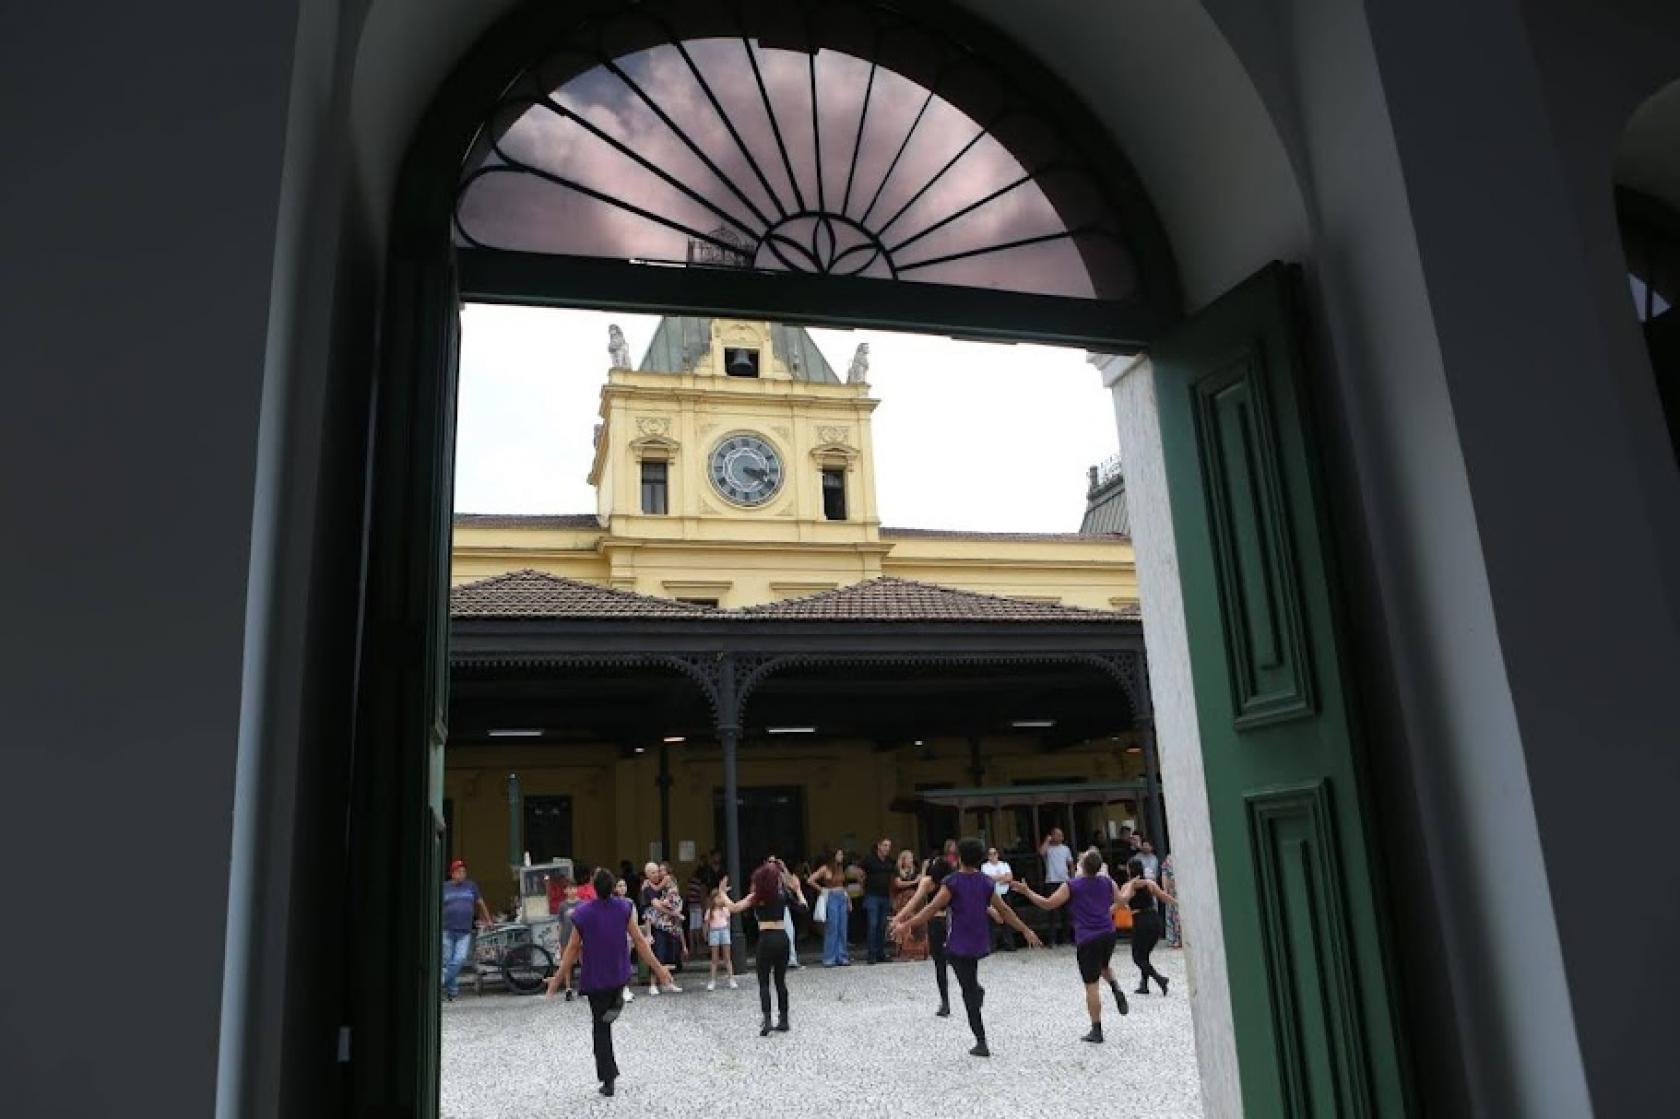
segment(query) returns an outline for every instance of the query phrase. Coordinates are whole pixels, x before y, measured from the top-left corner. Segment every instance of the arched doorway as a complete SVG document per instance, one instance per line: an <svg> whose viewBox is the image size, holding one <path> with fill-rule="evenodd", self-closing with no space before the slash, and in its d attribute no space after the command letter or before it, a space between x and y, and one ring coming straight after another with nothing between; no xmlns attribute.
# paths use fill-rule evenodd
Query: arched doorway
<svg viewBox="0 0 1680 1119"><path fill-rule="evenodd" d="M1186 542L1189 636L1199 654L1190 668L1209 768L1223 778L1213 831L1233 962L1230 995L1246 1100L1254 1109L1299 1112L1403 1108L1403 1063L1384 977L1389 953L1362 815L1366 804L1341 666L1333 575L1326 563L1290 274L1272 268L1190 325L1180 325L1176 273L1146 197L1088 117L1048 73L954 9L934 28L864 2L797 15L673 4L603 9L589 20L535 6L499 25L458 69L411 152L395 226L376 445L372 570L396 574L369 585L358 734L359 851L376 917L358 939L387 963L388 980L369 972L364 1001L394 1044L388 1056L355 1069L364 1098L427 1105L436 1061L409 1059L436 1038L430 938L410 935L431 925L441 830L434 775L444 738L446 537L456 304L461 298L688 313L725 313L1056 342L1130 354L1154 349L1175 532ZM877 185L853 204L874 81L920 83L925 109L905 122L900 156L936 102L971 130L889 193L899 155L884 154ZM738 174L684 128L648 76L660 64L688 74L722 128L714 139L741 152ZM654 159L572 85L604 82L676 139ZM544 126L573 129L635 181L590 180L589 161L546 160ZM963 221L1006 199L1032 196L1037 225L965 242ZM961 199L938 198L950 168L992 143L1000 174ZM809 146L789 145L770 86L796 88L806 79ZM743 106L719 91L720 41L737 60L734 92L762 103L762 133L747 136ZM865 83L852 129L823 126L825 83L852 94ZM852 154L824 168L825 135L850 133ZM723 190L704 194L692 187L696 162ZM562 200L537 239L527 238L558 190ZM1010 254L1024 267L981 267ZM1035 290L1070 276L1055 296ZM613 237L608 215L630 219ZM402 869L378 882L372 867Z"/></svg>

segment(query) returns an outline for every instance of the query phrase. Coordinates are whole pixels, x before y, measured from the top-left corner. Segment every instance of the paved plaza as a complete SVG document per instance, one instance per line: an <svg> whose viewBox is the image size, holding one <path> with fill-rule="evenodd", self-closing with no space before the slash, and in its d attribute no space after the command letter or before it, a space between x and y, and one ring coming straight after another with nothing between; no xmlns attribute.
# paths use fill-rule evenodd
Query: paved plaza
<svg viewBox="0 0 1680 1119"><path fill-rule="evenodd" d="M826 969L810 964L789 974L792 1032L760 1038L756 980L742 975L739 990L706 992L704 972L679 975L683 993L649 998L642 987L614 1029L621 1076L613 1099L596 1094L587 1003L464 991L459 1001L443 1006L441 1104L446 1119L524 1119L528 1116L729 1116L745 1114L851 1116L1075 1117L1144 1114L1160 1119L1202 1116L1182 952L1158 948L1154 965L1170 978L1170 996L1133 997L1131 1014L1123 1019L1105 1002L1106 1044L1080 1042L1088 1022L1071 948L995 954L980 965L991 1059L968 1057L971 1038L952 976L953 1016L939 1020L931 962ZM1128 993L1137 981L1123 942L1115 954L1116 971Z"/></svg>

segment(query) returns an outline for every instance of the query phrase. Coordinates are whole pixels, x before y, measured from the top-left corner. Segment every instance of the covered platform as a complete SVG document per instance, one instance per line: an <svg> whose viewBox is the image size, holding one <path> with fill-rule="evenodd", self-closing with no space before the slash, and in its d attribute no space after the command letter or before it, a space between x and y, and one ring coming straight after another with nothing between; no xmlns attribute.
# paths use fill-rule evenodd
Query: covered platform
<svg viewBox="0 0 1680 1119"><path fill-rule="evenodd" d="M637 811L646 774L657 791L657 849L673 857L684 834L721 846L733 881L768 853L803 858L818 842L850 847L872 843L889 814L905 845L903 816L915 816L923 847L949 824L930 813L987 811L987 834L1039 833L1039 811L1131 801L1140 805L1148 833L1164 831L1141 624L1136 615L987 595L895 579L880 579L764 606L721 610L600 587L534 571L519 571L453 588L449 766L495 776L515 745L529 764L576 770L568 779L583 793L578 813L615 814L615 836L640 835L623 818ZM756 782L743 797L742 766L753 767ZM589 851L584 861L608 862L608 852ZM818 743L846 744L823 753Z"/></svg>

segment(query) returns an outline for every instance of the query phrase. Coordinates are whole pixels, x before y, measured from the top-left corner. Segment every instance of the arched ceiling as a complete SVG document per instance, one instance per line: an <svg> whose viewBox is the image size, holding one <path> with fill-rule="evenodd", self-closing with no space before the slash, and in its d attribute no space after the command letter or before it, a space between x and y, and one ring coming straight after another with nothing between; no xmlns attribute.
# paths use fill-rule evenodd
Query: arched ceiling
<svg viewBox="0 0 1680 1119"><path fill-rule="evenodd" d="M1677 79L1640 106L1629 121L1616 156L1615 173L1616 182L1662 200L1680 213L1680 79Z"/></svg>

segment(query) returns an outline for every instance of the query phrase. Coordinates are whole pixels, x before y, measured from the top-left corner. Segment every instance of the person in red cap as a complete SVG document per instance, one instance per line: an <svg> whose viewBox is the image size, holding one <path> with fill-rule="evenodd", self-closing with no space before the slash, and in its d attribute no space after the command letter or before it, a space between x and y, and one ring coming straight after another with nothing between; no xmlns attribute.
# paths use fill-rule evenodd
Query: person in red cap
<svg viewBox="0 0 1680 1119"><path fill-rule="evenodd" d="M486 926L492 921L478 886L466 876L466 863L457 858L449 866L449 878L443 885L442 909L443 991L446 1000L453 1001L458 993L457 979L470 951L475 915L480 919L479 923Z"/></svg>

